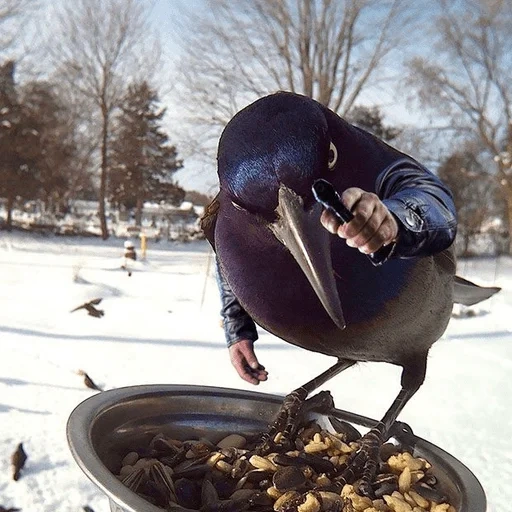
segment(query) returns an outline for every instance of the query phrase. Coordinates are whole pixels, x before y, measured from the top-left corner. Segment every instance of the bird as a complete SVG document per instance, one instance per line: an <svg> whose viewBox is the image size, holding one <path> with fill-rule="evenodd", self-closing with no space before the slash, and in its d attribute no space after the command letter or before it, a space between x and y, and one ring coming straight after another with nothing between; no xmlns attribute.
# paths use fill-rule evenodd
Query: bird
<svg viewBox="0 0 512 512"><path fill-rule="evenodd" d="M13 471L13 477L12 475L13 480L17 481L19 479L21 471L24 467L25 463L27 459L27 456L23 448L23 444L19 443L16 449L11 456L11 463Z"/></svg>
<svg viewBox="0 0 512 512"><path fill-rule="evenodd" d="M18 512L22 509L11 507L7 508L0 505L0 512Z"/></svg>
<svg viewBox="0 0 512 512"><path fill-rule="evenodd" d="M81 309L85 309L88 313L88 315L98 318L104 317L104 310L98 309L94 306L101 304L102 298L96 298L77 307L71 310L71 313Z"/></svg>
<svg viewBox="0 0 512 512"><path fill-rule="evenodd" d="M497 287L483 288L455 277L456 266L453 245L433 255L405 258L390 258L382 265L373 265L364 255L324 229L319 220L324 207L314 198L313 187L318 180L327 180L338 192L354 186L372 192L383 169L407 166L424 171L420 164L367 132L350 124L325 106L306 96L282 91L258 99L237 113L226 125L219 140L217 158L219 193L206 210L202 224L204 234L213 247L223 274L242 306L261 327L292 345L337 358L333 366L287 395L266 440L281 428L288 435L296 428L293 421L307 396L337 374L359 362L385 362L402 367L401 390L381 420L361 440L360 449L342 475L350 484L360 477L359 492L371 497L371 481L376 471L380 446L390 437L396 420L405 405L421 386L425 377L429 348L444 334L455 301L482 301L498 291Z"/></svg>
<svg viewBox="0 0 512 512"><path fill-rule="evenodd" d="M99 391L103 391L103 389L96 384L94 382L89 376L86 372L81 369L77 371L77 374L84 377L84 383L88 388Z"/></svg>
<svg viewBox="0 0 512 512"><path fill-rule="evenodd" d="M94 512L94 511L90 506L86 505L81 508L83 508L83 512Z"/></svg>

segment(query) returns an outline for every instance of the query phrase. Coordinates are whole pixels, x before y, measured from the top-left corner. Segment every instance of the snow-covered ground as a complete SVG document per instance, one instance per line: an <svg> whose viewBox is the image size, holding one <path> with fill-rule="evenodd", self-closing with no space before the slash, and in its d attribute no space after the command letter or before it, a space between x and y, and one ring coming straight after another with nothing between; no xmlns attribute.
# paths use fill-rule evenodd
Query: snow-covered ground
<svg viewBox="0 0 512 512"><path fill-rule="evenodd" d="M210 385L285 394L328 367L334 359L300 350L263 332L257 346L259 359L269 371L269 381L256 388L240 380L230 365L219 320L219 301L213 273L210 249L205 242L149 244L146 262L135 263L131 277L119 268L123 241L40 236L0 232L0 507L18 507L24 512L79 512L87 504L96 512L108 512L108 500L84 475L71 457L65 433L67 419L75 406L95 392L85 387L76 370L82 369L105 388L154 383ZM444 337L431 350L427 380L401 416L417 433L456 456L477 475L487 494L490 512L509 512L512 501L512 415L510 411L512 394L512 258L460 261L458 273L481 284L502 286L502 292L475 308L473 318L453 318ZM399 369L386 364L364 364L348 370L324 386L334 394L336 406L376 418L381 416L399 390ZM11 480L10 455L21 441L29 457L19 482ZM83 309L70 314L70 310L86 301L101 297L105 316L100 319L88 316Z"/></svg>

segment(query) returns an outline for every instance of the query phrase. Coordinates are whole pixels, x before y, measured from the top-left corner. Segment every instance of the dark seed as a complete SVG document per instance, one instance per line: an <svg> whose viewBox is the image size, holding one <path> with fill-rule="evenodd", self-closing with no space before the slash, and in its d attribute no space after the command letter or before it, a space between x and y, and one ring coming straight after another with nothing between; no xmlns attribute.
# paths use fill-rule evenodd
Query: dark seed
<svg viewBox="0 0 512 512"><path fill-rule="evenodd" d="M181 450L164 438L154 438L150 446L156 451L157 451L159 456L174 456Z"/></svg>
<svg viewBox="0 0 512 512"><path fill-rule="evenodd" d="M389 481L390 482L385 482L375 489L374 494L376 499L380 498L385 495L391 495L393 492L398 490L398 483Z"/></svg>
<svg viewBox="0 0 512 512"><path fill-rule="evenodd" d="M426 474L422 480L422 482L430 486L434 486L437 485L438 481L437 479L434 475L430 474Z"/></svg>
<svg viewBox="0 0 512 512"><path fill-rule="evenodd" d="M302 470L295 466L284 466L277 470L273 477L273 485L281 492L285 492L289 490L295 490L303 486L306 482L306 478Z"/></svg>
<svg viewBox="0 0 512 512"><path fill-rule="evenodd" d="M412 489L424 498L428 500L433 501L440 503L447 501L446 495L438 490L431 487L425 484L421 483L417 483L412 485Z"/></svg>
<svg viewBox="0 0 512 512"><path fill-rule="evenodd" d="M360 432L353 426L349 423L341 420L335 417L329 417L329 420L332 426L337 433L342 433L345 437L344 441L348 443L359 440L361 436Z"/></svg>
<svg viewBox="0 0 512 512"><path fill-rule="evenodd" d="M211 481L205 478L202 483L201 492L201 502L203 506L208 506L213 504L219 501L219 496L215 487Z"/></svg>
<svg viewBox="0 0 512 512"><path fill-rule="evenodd" d="M201 490L198 484L195 482L186 478L180 478L175 481L175 490L178 502L179 505L186 508L195 509L199 509L201 505L200 500L201 494Z"/></svg>
<svg viewBox="0 0 512 512"><path fill-rule="evenodd" d="M246 473L247 481L250 482L254 483L258 483L268 478L268 472L264 470L256 469L257 470L252 470Z"/></svg>
<svg viewBox="0 0 512 512"><path fill-rule="evenodd" d="M397 446L392 443L384 443L381 447L380 452L380 456L382 461L386 461L393 455L397 454L399 451L397 447Z"/></svg>
<svg viewBox="0 0 512 512"><path fill-rule="evenodd" d="M329 474L333 473L336 469L334 465L330 461L323 458L317 455L312 454L308 453L303 453L298 457L302 460L308 465L312 467L317 473L324 473Z"/></svg>
<svg viewBox="0 0 512 512"><path fill-rule="evenodd" d="M398 481L398 476L394 474L390 473L384 473L376 476L374 480L372 485L377 486L377 487L384 483L388 483L390 482L397 483Z"/></svg>

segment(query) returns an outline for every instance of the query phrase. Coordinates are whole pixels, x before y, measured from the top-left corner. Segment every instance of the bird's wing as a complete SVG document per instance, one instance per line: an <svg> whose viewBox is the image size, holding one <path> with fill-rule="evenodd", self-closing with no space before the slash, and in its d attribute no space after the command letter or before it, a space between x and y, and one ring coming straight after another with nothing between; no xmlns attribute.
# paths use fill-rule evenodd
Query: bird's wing
<svg viewBox="0 0 512 512"><path fill-rule="evenodd" d="M471 282L459 276L454 276L454 302L468 306L478 303L487 299L502 289L499 287L482 287Z"/></svg>
<svg viewBox="0 0 512 512"><path fill-rule="evenodd" d="M86 305L85 303L71 310L70 312L74 312L78 310L86 308L87 303Z"/></svg>
<svg viewBox="0 0 512 512"><path fill-rule="evenodd" d="M89 304L97 305L101 303L102 299L103 298L97 298L95 299L94 299L90 301L89 300Z"/></svg>
<svg viewBox="0 0 512 512"><path fill-rule="evenodd" d="M219 207L220 206L219 199L219 194L217 194L210 204L206 208L204 213L201 219L200 224L201 228L204 233L206 238L215 250L214 237L215 227L217 219Z"/></svg>

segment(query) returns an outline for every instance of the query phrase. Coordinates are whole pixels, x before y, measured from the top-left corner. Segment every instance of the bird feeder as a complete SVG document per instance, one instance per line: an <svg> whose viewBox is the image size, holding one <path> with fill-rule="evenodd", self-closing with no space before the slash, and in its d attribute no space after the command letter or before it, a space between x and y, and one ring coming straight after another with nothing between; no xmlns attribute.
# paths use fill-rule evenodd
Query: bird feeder
<svg viewBox="0 0 512 512"><path fill-rule="evenodd" d="M215 387L168 385L145 385L115 389L100 393L79 404L71 414L67 426L68 443L75 460L86 475L108 498L112 512L162 512L160 508L143 499L120 482L113 473L128 450L136 450L159 432L177 439L220 438L228 433L254 434L265 431L281 406L283 396ZM410 451L414 457L421 457L431 462L433 473L457 512L486 512L486 496L478 480L468 468L447 452L425 440L408 433L403 440L400 433L395 436L398 442L411 445ZM376 424L375 420L333 408L329 413L356 426L370 428ZM183 510L177 504L175 510Z"/></svg>

